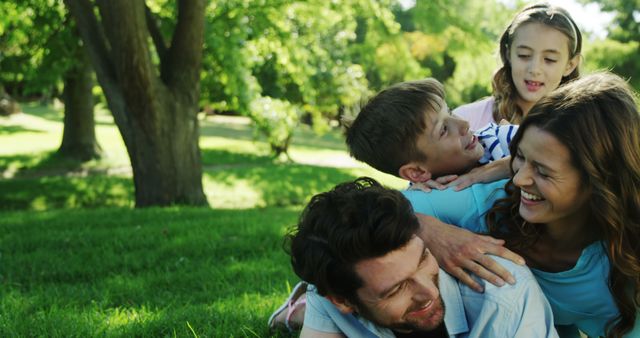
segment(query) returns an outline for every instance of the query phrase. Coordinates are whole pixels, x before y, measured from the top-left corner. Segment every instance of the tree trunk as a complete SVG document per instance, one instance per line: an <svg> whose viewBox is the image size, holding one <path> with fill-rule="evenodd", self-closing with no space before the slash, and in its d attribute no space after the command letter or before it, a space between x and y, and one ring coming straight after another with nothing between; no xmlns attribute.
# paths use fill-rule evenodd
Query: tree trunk
<svg viewBox="0 0 640 338"><path fill-rule="evenodd" d="M196 107L169 93L158 94L157 100L163 103L156 107L153 120L133 120L136 129L129 152L133 168L136 200L136 206L169 205L173 204L206 205L207 203L201 184L202 170L200 151L198 143L199 137L199 125L195 114L191 114L191 118L176 118L186 111L195 111Z"/></svg>
<svg viewBox="0 0 640 338"><path fill-rule="evenodd" d="M6 116L14 114L21 113L21 107L9 94L5 92L4 87L0 86L0 116Z"/></svg>
<svg viewBox="0 0 640 338"><path fill-rule="evenodd" d="M63 95L65 104L63 137L58 153L63 156L79 160L84 162L89 160L101 158L102 154L102 150L97 141L95 133L94 106L92 91L93 82L92 77L92 69L82 50L79 50L77 64L69 69L64 77L64 91Z"/></svg>
<svg viewBox="0 0 640 338"><path fill-rule="evenodd" d="M165 46L142 1L118 0L97 1L101 20L101 26L95 14L93 4L87 0L64 0L77 23L83 41L91 60L129 154L133 170L136 207L163 206L175 204L202 205L208 204L202 188L202 168L199 144L199 129L197 117L199 92L199 77L204 31L204 18L205 4L204 0L182 0L178 2L178 17L170 47ZM152 60L148 42L153 40L160 62L159 71Z"/></svg>

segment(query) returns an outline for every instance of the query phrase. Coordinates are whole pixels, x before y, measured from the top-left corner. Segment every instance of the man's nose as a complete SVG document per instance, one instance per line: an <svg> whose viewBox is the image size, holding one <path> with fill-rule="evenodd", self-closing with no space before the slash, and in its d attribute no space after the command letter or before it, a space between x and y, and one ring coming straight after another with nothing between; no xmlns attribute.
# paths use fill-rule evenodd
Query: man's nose
<svg viewBox="0 0 640 338"><path fill-rule="evenodd" d="M413 297L414 301L420 302L424 302L435 299L439 296L439 290L436 284L430 276L425 276L424 278L416 279L414 282L414 293Z"/></svg>

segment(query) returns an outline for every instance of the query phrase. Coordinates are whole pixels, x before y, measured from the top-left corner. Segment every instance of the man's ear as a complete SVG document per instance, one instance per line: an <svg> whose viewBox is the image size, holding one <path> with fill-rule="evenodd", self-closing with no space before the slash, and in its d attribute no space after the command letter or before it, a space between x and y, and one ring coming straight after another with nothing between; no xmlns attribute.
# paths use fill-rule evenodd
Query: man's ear
<svg viewBox="0 0 640 338"><path fill-rule="evenodd" d="M355 311L355 307L348 301L345 298L336 296L328 295L327 294L326 298L333 303L340 312L344 314L349 314Z"/></svg>
<svg viewBox="0 0 640 338"><path fill-rule="evenodd" d="M575 69L580 63L581 58L581 54L578 54L576 55L568 61L565 71L563 74L563 76L567 76L572 73Z"/></svg>
<svg viewBox="0 0 640 338"><path fill-rule="evenodd" d="M431 179L432 175L427 168L415 163L416 162L411 162L400 167L399 172L399 176L404 179L416 183L425 182Z"/></svg>

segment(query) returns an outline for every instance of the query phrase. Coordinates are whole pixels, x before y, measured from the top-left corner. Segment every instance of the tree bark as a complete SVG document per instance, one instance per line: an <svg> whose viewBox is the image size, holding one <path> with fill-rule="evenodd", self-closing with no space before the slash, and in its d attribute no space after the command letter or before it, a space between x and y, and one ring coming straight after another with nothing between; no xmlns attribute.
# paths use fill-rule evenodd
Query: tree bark
<svg viewBox="0 0 640 338"><path fill-rule="evenodd" d="M150 37L146 19L144 2L125 0L97 0L101 21L99 26L93 6L89 0L64 0L77 22L81 35L117 125L122 135L131 160L137 207L173 205L171 204L208 205L202 187L202 168L199 144L199 126L197 118L199 91L199 77L204 31L204 13L205 5L203 0L181 0L178 5L178 20L171 44L163 57L158 71L152 61L149 46Z"/></svg>
<svg viewBox="0 0 640 338"><path fill-rule="evenodd" d="M64 77L64 91L63 95L65 104L63 138L58 154L85 162L94 159L102 158L102 150L97 141L95 132L94 105L92 91L93 84L92 75L92 70L84 52L79 50L76 64L72 68L68 70Z"/></svg>

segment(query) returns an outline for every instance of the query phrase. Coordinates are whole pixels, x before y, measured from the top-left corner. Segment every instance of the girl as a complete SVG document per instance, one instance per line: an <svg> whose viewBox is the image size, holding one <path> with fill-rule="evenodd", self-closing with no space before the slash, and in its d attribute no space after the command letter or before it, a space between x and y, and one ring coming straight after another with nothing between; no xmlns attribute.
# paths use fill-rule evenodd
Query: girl
<svg viewBox="0 0 640 338"><path fill-rule="evenodd" d="M469 121L471 130L477 130L489 123L504 120L514 124L519 124L531 108L539 99L559 86L578 77L582 42L581 32L567 11L559 7L541 3L527 7L517 14L500 38L499 47L502 66L494 75L492 85L494 93L491 97L456 108L453 113Z"/></svg>

